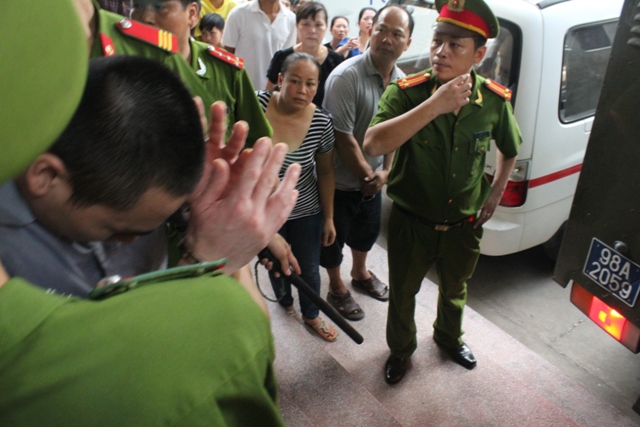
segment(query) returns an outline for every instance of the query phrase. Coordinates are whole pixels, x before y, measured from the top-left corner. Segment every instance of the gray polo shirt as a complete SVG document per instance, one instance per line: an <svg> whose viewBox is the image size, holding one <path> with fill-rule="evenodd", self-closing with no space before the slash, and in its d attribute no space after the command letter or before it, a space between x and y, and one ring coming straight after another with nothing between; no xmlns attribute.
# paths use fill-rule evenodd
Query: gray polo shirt
<svg viewBox="0 0 640 427"><path fill-rule="evenodd" d="M50 233L36 219L13 181L0 186L0 260L10 277L21 277L34 284L59 294L85 297L102 278L116 274L126 277L165 268L167 247L165 234L162 227L148 235L142 236L132 243L112 242L90 242L82 244L65 240Z"/></svg>
<svg viewBox="0 0 640 427"><path fill-rule="evenodd" d="M370 56L370 52L368 48L363 54L349 59L343 62L332 71L325 84L325 95L323 106L333 115L334 129L345 134L352 134L362 148L365 134L371 121L377 112L378 102L384 91L383 78L374 66ZM338 154L337 154L334 158L335 166L336 188L345 191L355 191L361 189L361 182L357 175L348 169ZM364 156L372 170L376 171L382 168L384 156L372 157L363 152ZM391 82L406 76L396 65L392 71Z"/></svg>

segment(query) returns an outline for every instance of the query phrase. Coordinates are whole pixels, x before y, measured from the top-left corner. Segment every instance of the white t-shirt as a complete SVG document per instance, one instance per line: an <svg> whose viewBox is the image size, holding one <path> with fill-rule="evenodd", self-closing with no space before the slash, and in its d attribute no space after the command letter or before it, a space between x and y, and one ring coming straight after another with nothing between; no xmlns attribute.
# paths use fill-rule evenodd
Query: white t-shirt
<svg viewBox="0 0 640 427"><path fill-rule="evenodd" d="M231 48L235 48L235 55L243 58L245 67L256 90L266 89L267 80L266 73L273 56L277 51L293 46L296 41L296 15L281 5L280 10L272 23L266 14L260 9L259 0L255 0L238 6L232 10L227 19L222 40L222 44Z"/></svg>

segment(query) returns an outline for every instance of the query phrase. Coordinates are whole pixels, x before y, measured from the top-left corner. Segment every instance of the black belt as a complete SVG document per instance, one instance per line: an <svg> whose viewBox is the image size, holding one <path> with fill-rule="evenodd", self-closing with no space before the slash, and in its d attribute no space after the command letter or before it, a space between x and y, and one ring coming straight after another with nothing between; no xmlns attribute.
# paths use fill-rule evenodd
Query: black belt
<svg viewBox="0 0 640 427"><path fill-rule="evenodd" d="M448 231L449 229L461 227L468 222L473 222L476 216L471 216L467 217L455 222L451 223L439 223L428 220L422 217L404 209L396 205L396 206L400 211L413 220L421 224L426 225L432 228L437 231Z"/></svg>

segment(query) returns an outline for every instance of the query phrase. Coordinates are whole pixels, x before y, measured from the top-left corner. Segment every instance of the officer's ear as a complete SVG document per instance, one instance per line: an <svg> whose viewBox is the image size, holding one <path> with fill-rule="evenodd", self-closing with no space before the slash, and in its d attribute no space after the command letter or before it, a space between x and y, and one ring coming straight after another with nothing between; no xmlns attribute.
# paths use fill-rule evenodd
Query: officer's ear
<svg viewBox="0 0 640 427"><path fill-rule="evenodd" d="M481 62L485 55L487 50L487 47L485 46L481 46L483 47L478 48L475 53L474 62L475 64L479 64Z"/></svg>
<svg viewBox="0 0 640 427"><path fill-rule="evenodd" d="M198 24L200 19L199 12L198 4L196 2L192 2L187 6L188 18L189 28L194 29Z"/></svg>
<svg viewBox="0 0 640 427"><path fill-rule="evenodd" d="M68 180L69 174L62 160L56 155L49 153L43 153L35 159L24 173L21 180L23 182L25 190L33 197L43 197L62 186L68 186Z"/></svg>

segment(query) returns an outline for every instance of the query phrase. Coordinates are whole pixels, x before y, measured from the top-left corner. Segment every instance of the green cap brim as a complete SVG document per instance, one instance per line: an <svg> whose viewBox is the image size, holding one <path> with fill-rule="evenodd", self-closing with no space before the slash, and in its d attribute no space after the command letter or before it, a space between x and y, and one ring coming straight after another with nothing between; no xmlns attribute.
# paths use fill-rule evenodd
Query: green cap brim
<svg viewBox="0 0 640 427"><path fill-rule="evenodd" d="M5 1L0 16L0 96L0 184L26 168L35 157L46 150L62 132L70 120L81 98L86 78L88 63L88 50L86 38L72 0L58 0L50 5L38 0Z"/></svg>

